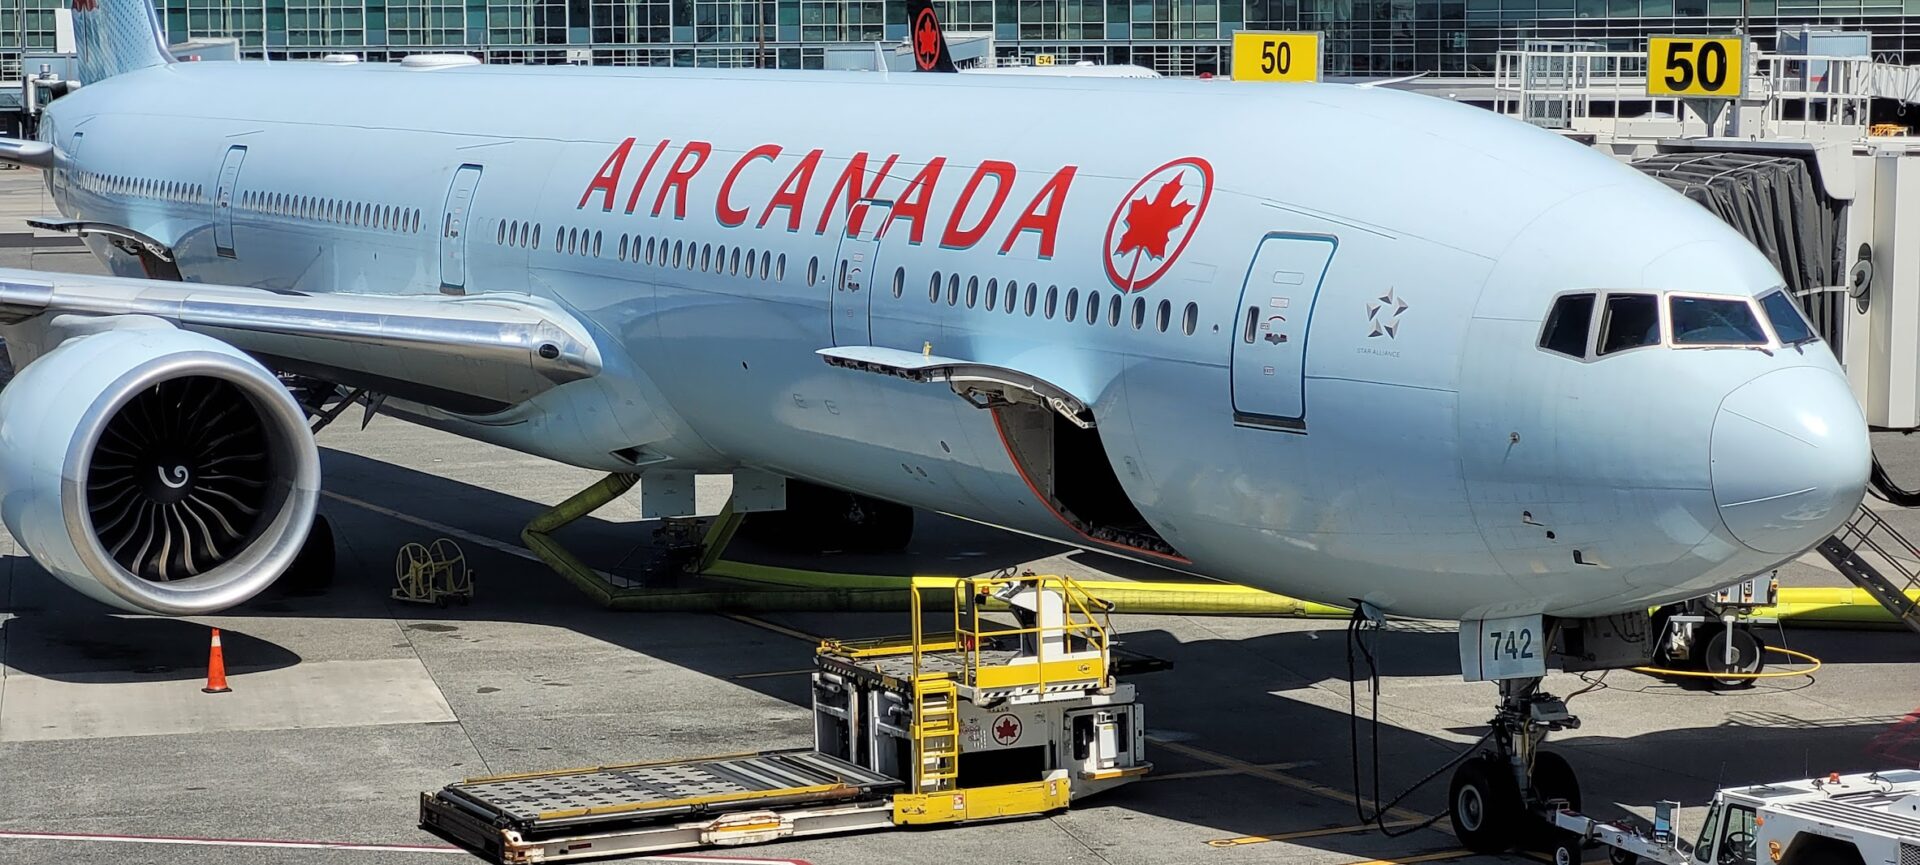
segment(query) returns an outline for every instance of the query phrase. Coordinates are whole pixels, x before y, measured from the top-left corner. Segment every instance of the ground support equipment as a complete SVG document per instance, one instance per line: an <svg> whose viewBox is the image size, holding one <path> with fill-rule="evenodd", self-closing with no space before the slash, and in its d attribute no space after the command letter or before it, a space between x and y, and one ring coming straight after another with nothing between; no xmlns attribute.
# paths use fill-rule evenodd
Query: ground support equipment
<svg viewBox="0 0 1920 865"><path fill-rule="evenodd" d="M545 862L762 843L791 837L1038 815L1065 808L1078 799L1137 779L1147 772L1143 712L1132 685L1116 681L1105 610L1073 582L1060 576L1028 576L913 581L915 596L950 597L951 610L924 612L935 603L910 603L912 633L899 639L825 642L818 648L813 679L814 749L470 779L420 797L420 825L502 863Z"/></svg>

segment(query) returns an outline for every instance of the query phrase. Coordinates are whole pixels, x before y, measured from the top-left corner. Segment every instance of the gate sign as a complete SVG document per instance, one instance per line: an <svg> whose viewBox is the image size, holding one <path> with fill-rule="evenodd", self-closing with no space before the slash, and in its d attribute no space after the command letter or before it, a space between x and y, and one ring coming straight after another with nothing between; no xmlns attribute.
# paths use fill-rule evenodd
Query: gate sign
<svg viewBox="0 0 1920 865"><path fill-rule="evenodd" d="M1320 38L1318 33L1292 33L1257 31L1239 31L1234 33L1232 53L1232 78L1236 81L1263 81L1316 82L1321 76Z"/></svg>
<svg viewBox="0 0 1920 865"><path fill-rule="evenodd" d="M1654 97L1736 98L1742 96L1745 75L1745 43L1741 37L1682 36L1663 36L1649 39L1647 94Z"/></svg>

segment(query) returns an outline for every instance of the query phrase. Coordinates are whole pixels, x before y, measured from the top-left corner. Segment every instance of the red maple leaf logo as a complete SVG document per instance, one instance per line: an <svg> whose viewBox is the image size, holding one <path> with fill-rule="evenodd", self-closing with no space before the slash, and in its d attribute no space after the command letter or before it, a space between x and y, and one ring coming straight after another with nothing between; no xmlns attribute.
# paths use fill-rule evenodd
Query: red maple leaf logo
<svg viewBox="0 0 1920 865"><path fill-rule="evenodd" d="M997 739L1004 742L1016 740L1020 733L1020 726L1011 716L1003 717L994 730Z"/></svg>
<svg viewBox="0 0 1920 865"><path fill-rule="evenodd" d="M73 0L72 6L75 11L93 11L97 6L96 0Z"/></svg>
<svg viewBox="0 0 1920 865"><path fill-rule="evenodd" d="M1192 204L1175 200L1182 190L1179 175L1162 185L1151 200L1143 197L1129 202L1125 219L1127 228L1113 254L1118 256L1139 250L1156 259L1165 258L1171 233L1180 227L1194 208Z"/></svg>
<svg viewBox="0 0 1920 865"><path fill-rule="evenodd" d="M915 22L914 47L916 58L922 68L931 68L938 60L938 25L932 13L928 10L921 13Z"/></svg>

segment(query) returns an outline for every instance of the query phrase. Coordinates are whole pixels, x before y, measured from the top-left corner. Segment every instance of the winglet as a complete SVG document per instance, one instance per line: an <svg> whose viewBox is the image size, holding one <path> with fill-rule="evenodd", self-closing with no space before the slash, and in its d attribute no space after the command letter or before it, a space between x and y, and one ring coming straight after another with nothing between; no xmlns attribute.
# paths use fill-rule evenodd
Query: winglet
<svg viewBox="0 0 1920 865"><path fill-rule="evenodd" d="M959 71L954 63L931 0L908 0L906 5L909 28L909 39L917 71L952 73Z"/></svg>

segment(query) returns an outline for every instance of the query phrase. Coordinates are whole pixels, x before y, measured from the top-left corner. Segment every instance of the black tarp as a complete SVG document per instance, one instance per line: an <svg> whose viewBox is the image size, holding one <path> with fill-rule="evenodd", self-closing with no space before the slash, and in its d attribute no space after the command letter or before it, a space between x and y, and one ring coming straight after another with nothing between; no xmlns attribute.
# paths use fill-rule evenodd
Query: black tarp
<svg viewBox="0 0 1920 865"><path fill-rule="evenodd" d="M1707 208L1750 240L1780 270L1789 292L1838 355L1845 293L1831 289L1845 285L1844 203L1827 197L1818 186L1808 161L1797 156L1728 152L1663 153L1633 162L1633 166Z"/></svg>

